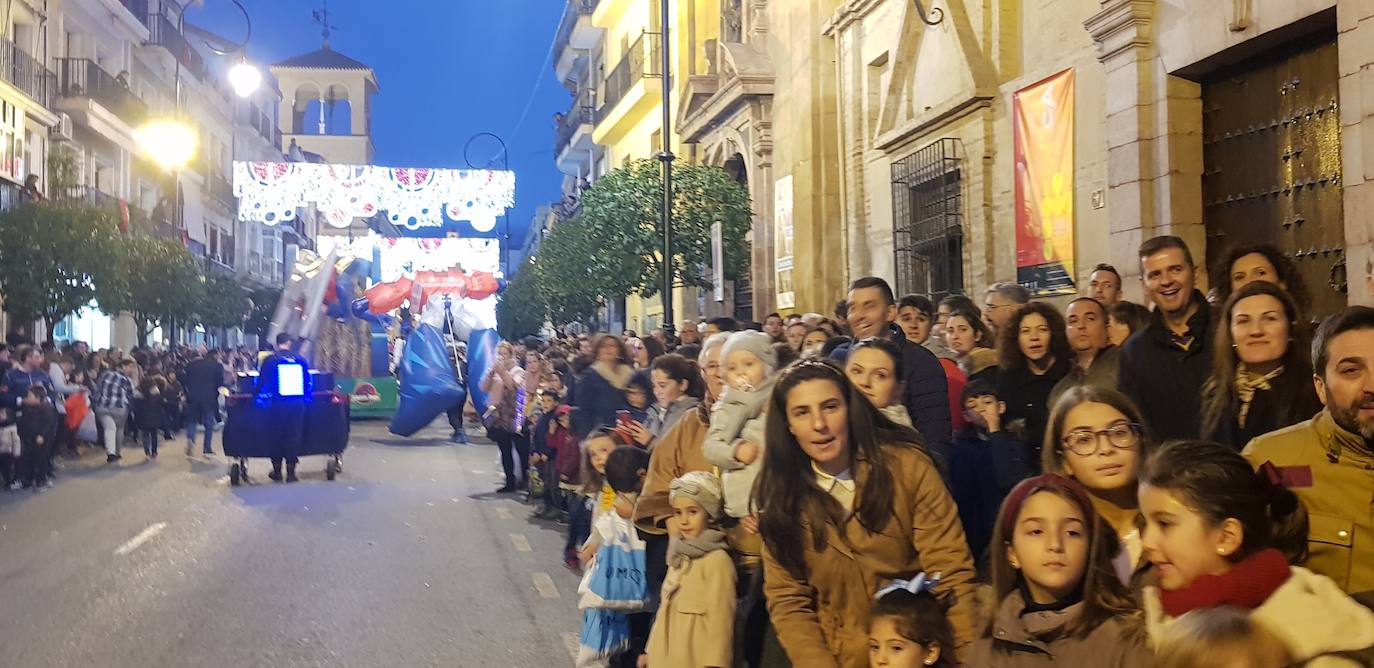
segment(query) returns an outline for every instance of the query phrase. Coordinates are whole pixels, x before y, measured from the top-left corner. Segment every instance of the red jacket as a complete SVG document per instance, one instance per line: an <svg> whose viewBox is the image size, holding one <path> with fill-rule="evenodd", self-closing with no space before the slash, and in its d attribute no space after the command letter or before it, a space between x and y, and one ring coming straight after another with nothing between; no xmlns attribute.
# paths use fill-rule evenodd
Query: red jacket
<svg viewBox="0 0 1374 668"><path fill-rule="evenodd" d="M581 461L581 454L578 444L569 430L560 426L547 436L547 447L553 455L556 469L561 479L570 482L575 482L579 480Z"/></svg>

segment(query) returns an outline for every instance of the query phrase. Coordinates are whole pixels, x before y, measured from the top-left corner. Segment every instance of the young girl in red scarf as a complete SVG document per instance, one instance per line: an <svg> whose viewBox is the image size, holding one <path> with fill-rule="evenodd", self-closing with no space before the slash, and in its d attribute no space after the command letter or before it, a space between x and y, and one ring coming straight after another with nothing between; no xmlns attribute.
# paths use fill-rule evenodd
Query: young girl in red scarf
<svg viewBox="0 0 1374 668"><path fill-rule="evenodd" d="M1145 525L1141 536L1145 555L1155 566L1160 587L1145 587L1143 600L1149 636L1157 644L1179 617L1191 611L1230 606L1249 611L1251 620L1281 640L1294 661L1306 666L1363 665L1332 655L1374 648L1374 613L1355 602L1328 578L1291 564L1303 562L1307 547L1307 512L1292 492L1281 486L1282 472L1267 464L1257 473L1231 448L1208 442L1174 442L1150 455L1141 473L1138 494Z"/></svg>

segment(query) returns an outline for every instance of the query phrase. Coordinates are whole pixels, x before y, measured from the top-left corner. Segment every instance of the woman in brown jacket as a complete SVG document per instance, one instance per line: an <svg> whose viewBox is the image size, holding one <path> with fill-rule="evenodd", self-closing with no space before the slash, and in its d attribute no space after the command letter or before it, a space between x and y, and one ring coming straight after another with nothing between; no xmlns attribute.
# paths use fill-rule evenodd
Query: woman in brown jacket
<svg viewBox="0 0 1374 668"><path fill-rule="evenodd" d="M949 616L959 654L973 638L974 568L956 509L930 457L921 449L919 434L881 417L834 363L812 359L786 369L769 400L765 464L754 491L764 543L765 592L772 622L792 664L809 668L865 668L868 664L868 620L872 594L895 578L908 579L922 571L942 574L939 589L954 600Z"/></svg>

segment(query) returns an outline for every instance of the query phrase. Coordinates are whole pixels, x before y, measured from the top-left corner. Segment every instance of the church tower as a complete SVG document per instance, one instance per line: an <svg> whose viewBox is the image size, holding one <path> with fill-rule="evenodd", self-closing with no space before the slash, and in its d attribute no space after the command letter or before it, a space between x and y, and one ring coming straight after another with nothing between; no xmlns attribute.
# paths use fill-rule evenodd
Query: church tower
<svg viewBox="0 0 1374 668"><path fill-rule="evenodd" d="M323 48L273 64L270 69L279 83L284 99L280 109L280 126L287 146L294 142L303 151L318 154L328 163L360 165L372 164L375 151L371 136L371 96L381 90L372 67L331 49L329 42L329 25L325 15Z"/></svg>

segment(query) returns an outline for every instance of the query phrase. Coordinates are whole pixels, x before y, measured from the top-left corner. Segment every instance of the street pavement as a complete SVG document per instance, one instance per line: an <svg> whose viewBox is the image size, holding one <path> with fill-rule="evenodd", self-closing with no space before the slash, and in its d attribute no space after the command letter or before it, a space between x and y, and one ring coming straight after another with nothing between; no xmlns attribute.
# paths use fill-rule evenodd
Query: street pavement
<svg viewBox="0 0 1374 668"><path fill-rule="evenodd" d="M270 483L265 459L250 462L256 485L230 487L225 457L187 459L183 434L161 446L160 459L146 463L140 447L126 448L123 461L110 466L97 454L66 463L55 488L41 493L0 491L0 666L7 668L100 666L107 667L517 667L570 665L579 623L575 602L578 576L561 566L564 531L556 524L528 519L531 508L512 495L495 495L500 468L496 446L481 438L471 445L450 445L442 419L410 440L393 437L382 422L355 422L342 473L334 482L325 481L321 456L302 459L298 484Z"/></svg>

